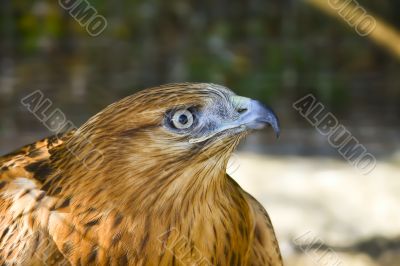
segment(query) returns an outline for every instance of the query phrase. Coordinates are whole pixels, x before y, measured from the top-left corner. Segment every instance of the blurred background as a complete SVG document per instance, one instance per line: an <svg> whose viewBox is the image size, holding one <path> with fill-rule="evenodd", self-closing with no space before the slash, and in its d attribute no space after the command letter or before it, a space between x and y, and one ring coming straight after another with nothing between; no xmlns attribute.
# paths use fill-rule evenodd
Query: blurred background
<svg viewBox="0 0 400 266"><path fill-rule="evenodd" d="M54 108L60 108L68 119L79 125L109 104L140 89L166 83L187 81L210 82L226 85L241 95L259 99L269 104L281 118L282 136L277 141L270 130L250 136L233 157L228 170L238 182L265 205L274 223L286 265L400 265L400 51L400 2L395 0L368 0L350 1L351 5L360 5L377 25L365 34L361 34L349 20L352 16L337 7L347 1L335 0L247 0L187 1L181 0L115 1L90 0L85 3L94 8L97 14L84 13L84 5L72 12L67 5L78 1L22 0L1 2L0 16L0 153L4 154L16 148L51 134L21 103L21 99L37 89L53 102ZM365 176L345 160L312 125L293 108L291 104L310 92L377 158L376 168ZM103 31L86 25L96 16L103 16L106 23Z"/></svg>

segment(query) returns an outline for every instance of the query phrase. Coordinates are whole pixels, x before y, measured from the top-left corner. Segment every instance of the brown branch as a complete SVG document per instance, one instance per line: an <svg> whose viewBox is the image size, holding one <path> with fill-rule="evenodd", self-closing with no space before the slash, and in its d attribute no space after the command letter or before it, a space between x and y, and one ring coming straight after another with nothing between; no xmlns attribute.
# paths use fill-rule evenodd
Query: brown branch
<svg viewBox="0 0 400 266"><path fill-rule="evenodd" d="M387 49L387 50L398 58L400 58L400 32L380 18L374 15L372 15L368 12L354 0L305 0L307 3L331 16L336 18L349 25L361 36L365 36L369 38L374 42Z"/></svg>

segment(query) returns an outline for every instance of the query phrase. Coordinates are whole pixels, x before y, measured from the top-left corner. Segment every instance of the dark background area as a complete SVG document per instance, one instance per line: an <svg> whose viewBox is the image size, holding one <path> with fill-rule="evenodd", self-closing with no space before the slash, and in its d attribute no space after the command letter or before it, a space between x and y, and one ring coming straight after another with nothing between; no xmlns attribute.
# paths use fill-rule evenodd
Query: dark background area
<svg viewBox="0 0 400 266"><path fill-rule="evenodd" d="M399 146L400 89L399 58L374 43L367 37L361 37L350 27L312 7L305 1L265 1L261 0L211 1L116 1L110 2L95 0L89 2L108 22L106 30L96 37L92 37L57 1L2 1L0 20L0 137L0 152L5 152L22 144L13 142L16 135L28 142L49 134L20 103L20 99L38 88L77 125L109 104L140 89L171 82L192 81L212 82L226 85L239 94L263 100L273 107L280 116L287 142L280 141L279 147L271 146L265 151L280 154L321 154L336 155L326 143L322 145L308 138L310 126L292 108L292 103L310 91L365 143L370 143L373 150L379 155L392 154ZM363 0L360 4L395 27L400 27L400 18L397 11L400 5L397 1L371 1Z"/></svg>

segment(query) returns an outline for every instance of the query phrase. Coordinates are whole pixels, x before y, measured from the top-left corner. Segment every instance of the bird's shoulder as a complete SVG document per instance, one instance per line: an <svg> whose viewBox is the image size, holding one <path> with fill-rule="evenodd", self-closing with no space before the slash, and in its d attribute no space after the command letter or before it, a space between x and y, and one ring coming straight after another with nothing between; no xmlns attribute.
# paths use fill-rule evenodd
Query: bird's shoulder
<svg viewBox="0 0 400 266"><path fill-rule="evenodd" d="M63 138L57 137L49 137L25 146L9 154L0 157L0 265L7 265L16 264L31 265L49 263L60 263L66 261L50 236L45 225L49 223L53 220L50 209L57 206L59 199L47 195L42 188L46 177L51 170L50 158L53 150L64 142Z"/></svg>
<svg viewBox="0 0 400 266"><path fill-rule="evenodd" d="M267 212L261 203L257 200L250 194L245 191L230 177L231 181L234 182L239 189L246 200L249 206L252 213L253 219L253 241L251 249L250 260L249 259L250 265L263 265L282 266L283 264L279 246L276 237L274 229L270 218Z"/></svg>
<svg viewBox="0 0 400 266"><path fill-rule="evenodd" d="M245 193L246 197L249 203L254 214L254 240L251 254L251 258L250 262L254 265L268 265L279 266L283 265L282 259L279 246L276 237L274 229L270 218L267 212L263 206L252 196L246 192Z"/></svg>
<svg viewBox="0 0 400 266"><path fill-rule="evenodd" d="M18 177L22 177L40 182L44 177L40 175L46 174L50 169L44 169L43 165L45 162L49 162L50 157L53 150L64 142L67 136L73 132L69 132L59 136L53 136L45 138L25 146L10 153L0 157L0 181L12 180Z"/></svg>

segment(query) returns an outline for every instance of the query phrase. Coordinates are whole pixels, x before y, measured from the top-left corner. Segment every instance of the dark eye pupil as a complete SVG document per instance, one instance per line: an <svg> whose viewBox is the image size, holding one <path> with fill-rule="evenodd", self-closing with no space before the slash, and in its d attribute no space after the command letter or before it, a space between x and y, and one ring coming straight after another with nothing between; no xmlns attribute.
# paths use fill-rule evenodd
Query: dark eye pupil
<svg viewBox="0 0 400 266"><path fill-rule="evenodd" d="M185 125L188 121L188 117L185 115L180 115L179 118L179 123L183 125Z"/></svg>

